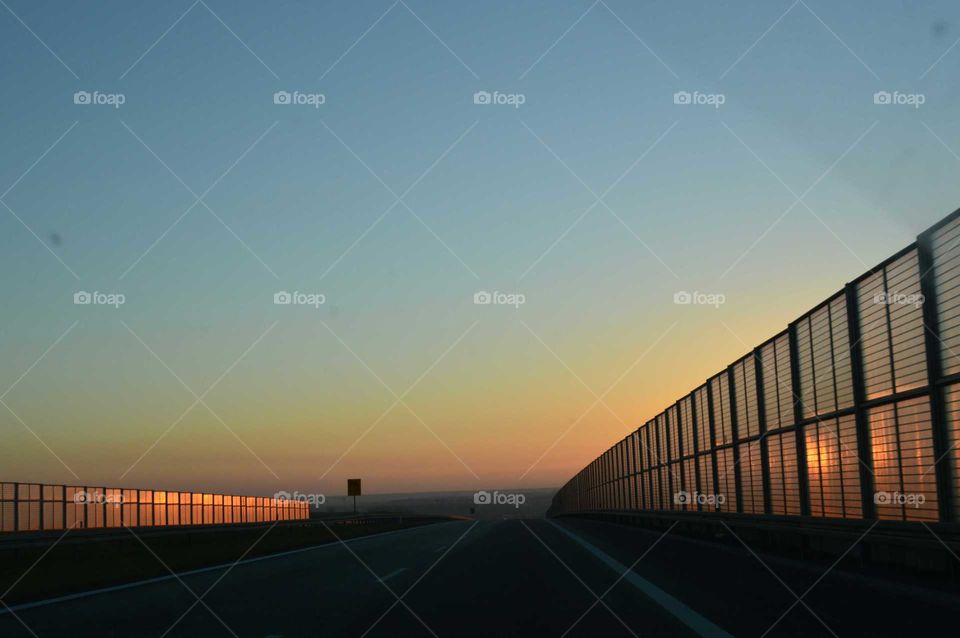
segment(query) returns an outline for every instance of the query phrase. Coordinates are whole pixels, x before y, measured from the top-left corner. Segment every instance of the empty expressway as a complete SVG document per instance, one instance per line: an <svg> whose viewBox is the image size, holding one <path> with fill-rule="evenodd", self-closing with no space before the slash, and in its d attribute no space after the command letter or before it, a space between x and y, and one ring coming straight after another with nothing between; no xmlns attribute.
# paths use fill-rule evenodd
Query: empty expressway
<svg viewBox="0 0 960 638"><path fill-rule="evenodd" d="M538 636L896 636L955 622L960 604L946 595L888 581L847 574L826 564L797 562L765 555L735 541L725 545L581 519L455 521L336 543L72 597L0 610L0 635L7 637L162 636Z"/></svg>

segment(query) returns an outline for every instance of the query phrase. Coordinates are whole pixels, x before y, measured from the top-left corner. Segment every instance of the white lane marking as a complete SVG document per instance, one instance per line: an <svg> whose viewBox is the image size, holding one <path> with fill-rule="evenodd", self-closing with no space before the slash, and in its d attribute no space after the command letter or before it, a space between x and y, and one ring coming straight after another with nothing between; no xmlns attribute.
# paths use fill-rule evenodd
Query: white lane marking
<svg viewBox="0 0 960 638"><path fill-rule="evenodd" d="M380 578L381 581L385 581L405 571L406 571L407 568L400 568Z"/></svg>
<svg viewBox="0 0 960 638"><path fill-rule="evenodd" d="M434 550L434 553L439 553L445 550L447 546L445 545Z"/></svg>
<svg viewBox="0 0 960 638"><path fill-rule="evenodd" d="M0 616L34 608L88 597L100 594L126 590L146 585L203 573L229 568L236 565L242 565L330 547L337 547L341 544L332 540L331 542L247 559L233 563L226 563L133 582L86 591L38 601L9 606L0 609ZM426 529L433 525L459 521L445 521L441 523L423 525L397 530L392 530L344 540L340 543L351 543L384 536Z"/></svg>
<svg viewBox="0 0 960 638"><path fill-rule="evenodd" d="M626 574L623 579L631 584L658 604L668 612L686 625L700 636L712 638L733 638L733 636L679 600L645 579L604 552L576 534L548 519L548 523L581 545L602 562L619 574Z"/></svg>

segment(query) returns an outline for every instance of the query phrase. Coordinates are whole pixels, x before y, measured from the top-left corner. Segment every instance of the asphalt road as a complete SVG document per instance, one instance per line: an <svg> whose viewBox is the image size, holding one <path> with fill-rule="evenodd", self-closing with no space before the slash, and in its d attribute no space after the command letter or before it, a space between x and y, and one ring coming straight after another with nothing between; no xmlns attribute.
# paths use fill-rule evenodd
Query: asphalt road
<svg viewBox="0 0 960 638"><path fill-rule="evenodd" d="M754 554L746 547L719 547L714 544L601 523L582 521L511 520L443 523L335 544L27 608L0 609L0 637L248 636L252 637L345 636L724 636L894 636L941 633L956 625L960 602L946 595L828 570L829 565L810 565Z"/></svg>

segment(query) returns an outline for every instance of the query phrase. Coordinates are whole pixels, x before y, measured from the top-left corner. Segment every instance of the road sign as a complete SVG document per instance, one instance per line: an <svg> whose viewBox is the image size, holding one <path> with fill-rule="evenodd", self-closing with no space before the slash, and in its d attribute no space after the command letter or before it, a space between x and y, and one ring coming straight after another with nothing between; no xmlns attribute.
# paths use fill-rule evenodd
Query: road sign
<svg viewBox="0 0 960 638"><path fill-rule="evenodd" d="M362 495L361 490L361 479L358 478L354 479L348 479L347 482L348 496L358 496Z"/></svg>

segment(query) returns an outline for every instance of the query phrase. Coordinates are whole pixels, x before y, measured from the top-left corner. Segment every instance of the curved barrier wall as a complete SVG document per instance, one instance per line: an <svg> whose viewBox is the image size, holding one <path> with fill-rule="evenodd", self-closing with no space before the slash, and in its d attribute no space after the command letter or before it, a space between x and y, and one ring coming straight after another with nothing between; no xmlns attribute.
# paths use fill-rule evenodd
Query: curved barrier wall
<svg viewBox="0 0 960 638"><path fill-rule="evenodd" d="M17 483L0 483L0 532L130 527L161 527L253 523L309 519L309 505L306 501L262 497L156 490Z"/></svg>
<svg viewBox="0 0 960 638"><path fill-rule="evenodd" d="M960 320L960 214L959 210L921 234L915 242L849 284L698 387L599 456L557 492L548 515L604 511L690 511L715 513L956 523L960 514L960 450Z"/></svg>

